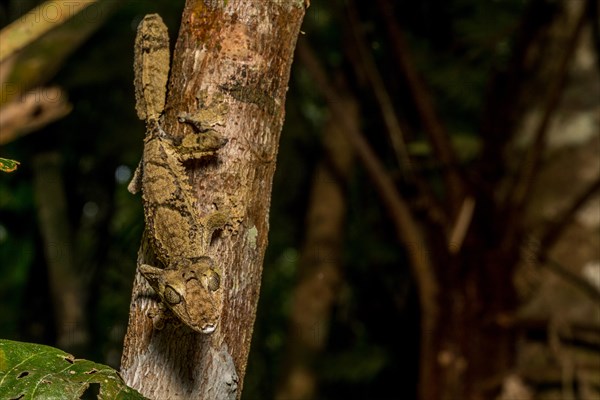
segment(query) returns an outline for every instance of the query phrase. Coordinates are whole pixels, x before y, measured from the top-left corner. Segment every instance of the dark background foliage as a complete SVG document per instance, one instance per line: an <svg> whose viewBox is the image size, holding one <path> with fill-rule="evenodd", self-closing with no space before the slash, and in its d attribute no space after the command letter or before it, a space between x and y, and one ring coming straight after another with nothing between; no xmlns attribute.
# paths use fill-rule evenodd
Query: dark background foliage
<svg viewBox="0 0 600 400"><path fill-rule="evenodd" d="M89 285L85 300L89 324L90 344L75 355L118 367L127 320L136 256L143 228L141 200L126 191L127 182L140 157L144 127L134 113L132 61L135 27L144 14L158 11L165 21L175 42L183 2L127 0L64 64L52 81L66 90L74 109L68 116L1 148L0 156L19 160L22 166L14 173L0 176L0 338L55 345L55 329L44 253L37 220L32 183L31 159L39 152L59 152L78 269ZM404 399L416 397L420 308L405 252L396 240L394 229L366 173L357 166L347 187L347 223L343 246L343 282L332 314L326 347L315 366L320 383L319 398L396 398L401 387ZM522 0L481 1L477 0L396 1L394 15L405 31L418 69L431 88L437 109L453 139L462 167L468 170L482 144L479 135L486 93L493 72L504 68L513 49L514 36L527 4ZM271 398L277 386L284 356L290 306L304 233L308 200L315 164L322 158L322 126L330 114L304 67L297 61L293 68L277 164L270 220L269 245L265 261L260 301L243 397L249 399ZM403 180L371 89L347 58L353 51L346 2L314 2L306 14L301 41L308 41L332 76L344 75L353 94L361 102L362 130L408 200L414 189ZM418 166L438 193L442 192L438 166L431 158L411 94L394 61L378 8L370 2L355 1L352 7L397 111L411 138L410 152L423 160ZM3 1L0 10L0 25L4 26L34 5L33 1Z"/></svg>

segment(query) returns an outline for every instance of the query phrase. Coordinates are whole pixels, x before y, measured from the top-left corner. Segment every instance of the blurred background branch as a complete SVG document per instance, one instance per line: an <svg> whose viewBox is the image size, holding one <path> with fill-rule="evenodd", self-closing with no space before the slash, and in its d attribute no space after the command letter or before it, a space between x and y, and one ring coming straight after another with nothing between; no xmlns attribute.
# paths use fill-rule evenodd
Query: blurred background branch
<svg viewBox="0 0 600 400"><path fill-rule="evenodd" d="M286 104L286 122L280 144L271 207L269 246L265 261L258 315L244 388L244 398L385 398L534 400L572 395L583 400L600 396L598 356L600 241L600 81L598 1L507 0L494 2L471 0L395 2L313 2L306 15ZM138 159L144 130L134 114L131 67L134 28L143 14L158 11L175 35L184 2L94 2L53 28L49 26L1 63L0 156L21 161L18 171L0 175L0 308L3 319L0 336L54 344L64 338L60 310L59 286L48 286L52 274L78 276L70 287L83 293L90 345L79 354L118 366L143 218L139 202L124 188ZM0 21L7 27L19 18L54 2L17 0L1 4ZM55 267L74 266L57 274L46 254L56 234L69 250L69 256ZM35 218L49 213L58 218L49 225ZM44 135L24 135L36 128Z"/></svg>

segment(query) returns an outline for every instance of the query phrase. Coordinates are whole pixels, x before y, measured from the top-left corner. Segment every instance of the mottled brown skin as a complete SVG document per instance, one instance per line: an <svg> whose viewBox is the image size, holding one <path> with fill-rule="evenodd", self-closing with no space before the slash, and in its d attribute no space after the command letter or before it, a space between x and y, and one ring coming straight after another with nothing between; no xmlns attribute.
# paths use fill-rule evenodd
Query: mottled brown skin
<svg viewBox="0 0 600 400"><path fill-rule="evenodd" d="M212 212L202 219L197 213L187 175L182 163L186 160L212 156L228 142L213 130L185 136L179 143L175 143L160 127L160 118L165 102L169 60L168 53L168 36L166 28L157 14L145 16L140 24L136 40L135 65L136 109L139 117L146 121L147 128L142 159L129 188L133 194L141 189L144 208L147 235L158 260L164 265L164 269L145 264L139 265L139 270L167 307L184 323L197 332L210 333L216 328L220 314L220 277L213 260L206 255L214 231L224 227L229 219L225 212ZM202 121L194 124L202 127Z"/></svg>
<svg viewBox="0 0 600 400"><path fill-rule="evenodd" d="M170 308L179 319L195 331L205 333L213 333L219 318L217 292L220 286L220 278L209 263L204 260L194 264L186 266L180 265L175 269L161 269L144 264L140 266L140 271L159 295L166 306Z"/></svg>

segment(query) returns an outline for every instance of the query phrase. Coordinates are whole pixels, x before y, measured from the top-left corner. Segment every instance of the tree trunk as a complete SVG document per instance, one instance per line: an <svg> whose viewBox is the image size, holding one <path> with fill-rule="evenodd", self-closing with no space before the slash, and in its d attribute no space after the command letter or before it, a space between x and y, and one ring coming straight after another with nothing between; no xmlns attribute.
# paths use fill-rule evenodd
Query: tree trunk
<svg viewBox="0 0 600 400"><path fill-rule="evenodd" d="M49 283L53 309L55 315L56 341L59 347L71 351L83 351L89 343L89 335L86 315L84 307L86 303L86 290L85 284L81 278L81 273L76 266L75 246L68 216L65 188L60 169L61 157L58 153L48 152L37 155L33 164L34 176L34 189L37 206L40 229L44 242L45 254L48 266Z"/></svg>
<svg viewBox="0 0 600 400"><path fill-rule="evenodd" d="M495 110L487 115L484 125L485 146L489 148L484 153L481 170L487 184L493 184L491 192L481 186L473 193L476 206L462 250L455 255L448 255L443 269L439 268L441 279L441 301L445 311L440 313L439 340L435 345L435 358L423 360L428 369L436 371L435 378L430 384L440 392L427 398L478 400L498 397L506 378L513 374L517 356L517 336L512 326L517 317L518 299L514 281L516 268L524 255L523 248L535 233L536 226L530 222L526 211L533 201L541 201L532 196L532 188L542 167L551 122L562 95L567 73L585 21L585 2L544 2L534 2L522 25L521 42L509 66L510 77L504 77L509 83L499 81L490 93L490 106ZM504 147L513 155L522 152L527 154L514 160L502 160ZM505 182L511 167L517 169L515 181ZM500 134L493 122L507 116ZM532 122L527 114L540 109L541 116ZM496 154L487 158L488 152Z"/></svg>
<svg viewBox="0 0 600 400"><path fill-rule="evenodd" d="M285 368L280 381L276 398L284 400L314 399L318 384L314 362L326 345L332 310L337 299L343 271L341 250L344 234L346 211L345 189L353 166L353 152L336 120L332 118L327 125L324 140L325 154L314 175L306 224L306 237L300 260L298 281L293 294L290 321L287 338ZM339 96L347 111L347 117L355 127L359 125L358 108L355 99L348 94L343 94Z"/></svg>
<svg viewBox="0 0 600 400"><path fill-rule="evenodd" d="M199 215L203 215L217 207L231 209L232 221L213 242L209 254L220 266L223 295L222 314L216 331L209 335L195 333L185 327L168 324L161 330L154 330L147 312L156 308L156 303L145 295L148 286L140 275L136 275L133 291L128 331L126 335L121 371L125 381L149 398L164 399L222 399L239 397L249 351L261 279L263 257L267 242L269 205L279 137L283 122L285 98L294 48L304 13L304 3L300 1L217 1L187 0L183 14L182 23L174 54L164 124L165 130L174 137L180 137L192 128L176 121L181 112L193 112L220 99L227 105L223 130L228 142L219 152L217 163L190 163L191 183L196 190Z"/></svg>

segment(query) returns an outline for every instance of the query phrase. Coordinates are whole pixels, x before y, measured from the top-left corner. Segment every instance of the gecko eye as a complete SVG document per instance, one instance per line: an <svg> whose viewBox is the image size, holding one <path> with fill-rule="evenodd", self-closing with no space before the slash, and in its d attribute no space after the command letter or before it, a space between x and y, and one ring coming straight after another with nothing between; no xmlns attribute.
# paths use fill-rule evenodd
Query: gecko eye
<svg viewBox="0 0 600 400"><path fill-rule="evenodd" d="M219 289L220 285L220 279L219 275L215 272L211 270L210 270L207 275L207 288L211 291L215 291Z"/></svg>
<svg viewBox="0 0 600 400"><path fill-rule="evenodd" d="M175 291L176 290L169 286L168 285L165 289L164 294L164 298L166 302L172 305L179 304L181 301L181 297L179 293Z"/></svg>

